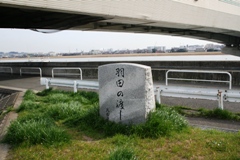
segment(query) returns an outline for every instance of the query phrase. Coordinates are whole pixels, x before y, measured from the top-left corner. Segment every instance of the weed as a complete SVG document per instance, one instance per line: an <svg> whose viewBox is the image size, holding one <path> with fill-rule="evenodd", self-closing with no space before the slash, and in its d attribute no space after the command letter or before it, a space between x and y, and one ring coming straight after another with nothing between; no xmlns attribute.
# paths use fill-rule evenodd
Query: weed
<svg viewBox="0 0 240 160"><path fill-rule="evenodd" d="M106 135L107 136L111 136L119 133L124 134L129 134L131 130L131 127L127 125L119 124L105 120L104 118L99 115L99 107L95 105L95 106L93 105L92 107L85 111L87 112L83 113L85 114L72 116L65 121L65 124L69 126L74 127L78 126L81 130L91 130L96 132L100 132Z"/></svg>
<svg viewBox="0 0 240 160"><path fill-rule="evenodd" d="M238 115L231 112L227 110L224 110L217 108L213 110L201 109L199 109L200 115L203 116L208 117L221 119L236 120L240 120L240 117Z"/></svg>
<svg viewBox="0 0 240 160"><path fill-rule="evenodd" d="M35 93L31 90L27 90L24 95L24 100L35 101L36 100L36 96Z"/></svg>
<svg viewBox="0 0 240 160"><path fill-rule="evenodd" d="M43 91L37 93L36 95L41 96L46 96L50 94L52 92L53 88L51 86L51 88L43 90Z"/></svg>
<svg viewBox="0 0 240 160"><path fill-rule="evenodd" d="M8 129L8 131L3 141L4 142L15 145L18 145L24 142L28 145L41 144L51 145L55 143L69 142L70 138L64 130L59 128L55 125L53 121L49 121L49 119L43 119L41 118L40 120L32 119L28 120L24 119L17 120L13 122L12 123Z"/></svg>
<svg viewBox="0 0 240 160"><path fill-rule="evenodd" d="M188 126L188 124L186 120L174 110L171 108L169 108L161 106L161 107L156 110L155 112L150 113L149 117L145 124L139 125L134 128L135 131L137 135L139 135L142 137L149 137L156 138L160 136L164 136L172 134L170 133L173 132L178 132L182 130Z"/></svg>
<svg viewBox="0 0 240 160"><path fill-rule="evenodd" d="M133 150L129 148L125 148L125 147L123 148L118 148L111 153L110 152L109 160L137 160L137 157L135 155Z"/></svg>
<svg viewBox="0 0 240 160"><path fill-rule="evenodd" d="M104 119L99 115L99 110L98 106L94 106L96 107L90 109L81 117L82 116L77 116L69 118L65 123L66 124L73 127L74 126L79 126L82 130L86 129L87 130L91 129L92 130L96 130L103 133L107 136L112 136L118 134L122 134L127 135L134 134L138 135L142 137L147 137L156 138L160 136L170 135L171 132L176 132L180 131L188 126L187 121L180 115L177 112L170 108L163 107L159 108L154 112L150 114L148 119L147 119L146 123L138 125L127 125L119 123L111 122Z"/></svg>
<svg viewBox="0 0 240 160"><path fill-rule="evenodd" d="M113 138L112 136L112 143L117 146L124 146L129 145L129 144L131 141L130 137L125 135L120 134L116 134Z"/></svg>
<svg viewBox="0 0 240 160"><path fill-rule="evenodd" d="M184 118L178 114L176 110L166 106L157 104L157 110L150 114L146 123L135 126L114 123L106 120L99 115L98 95L95 93L81 92L75 93L49 89L36 94L29 93L22 107L19 111L18 121L12 122L4 141L14 145L11 150L9 159L43 159L138 159L219 159L227 157L230 159L239 159L240 133L226 133L218 131L209 130L205 131L188 127ZM70 141L69 135L71 135L71 143L67 143ZM61 128L67 128L67 132ZM87 137L92 140L84 140ZM28 98L32 96L34 100ZM170 134L172 136L163 137Z"/></svg>
<svg viewBox="0 0 240 160"><path fill-rule="evenodd" d="M88 92L84 91L81 91L77 92L78 93L74 96L77 97L83 97L87 99L92 102L98 102L99 101L99 97L97 93L95 92Z"/></svg>
<svg viewBox="0 0 240 160"><path fill-rule="evenodd" d="M226 143L225 142L220 140L218 141L210 140L212 141L206 142L207 147L208 147L216 151L221 151L219 152L223 151L226 151L227 147Z"/></svg>
<svg viewBox="0 0 240 160"><path fill-rule="evenodd" d="M31 100L25 100L25 102L24 100L18 108L17 108L16 112L20 112L25 110L29 110L28 111L37 109L41 107L41 104L34 102Z"/></svg>
<svg viewBox="0 0 240 160"><path fill-rule="evenodd" d="M47 108L46 109L45 113L56 120L61 120L68 119L72 117L79 116L85 112L86 108L83 107L81 103L73 101L72 102L66 103L60 103L53 105L52 105Z"/></svg>

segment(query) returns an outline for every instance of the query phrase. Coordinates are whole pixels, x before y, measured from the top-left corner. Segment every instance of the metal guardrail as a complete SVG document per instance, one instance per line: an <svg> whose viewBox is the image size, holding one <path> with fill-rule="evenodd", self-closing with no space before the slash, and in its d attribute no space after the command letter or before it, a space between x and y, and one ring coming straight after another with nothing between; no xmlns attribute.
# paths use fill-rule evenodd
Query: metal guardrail
<svg viewBox="0 0 240 160"><path fill-rule="evenodd" d="M28 74L40 74L40 77L42 77L42 72L41 68L35 67L21 67L20 70L20 75L21 77L23 73ZM38 73L34 72L24 71L25 70L37 70L40 72Z"/></svg>
<svg viewBox="0 0 240 160"><path fill-rule="evenodd" d="M54 78L40 78L40 83L41 85L45 85L46 86L46 90L47 88L48 90L50 85L55 86L70 87L74 89L74 92L77 92L77 88L85 89L89 89L98 90L99 88L99 83L95 81L79 80L62 79Z"/></svg>
<svg viewBox="0 0 240 160"><path fill-rule="evenodd" d="M221 71L212 71L196 70L168 70L166 73L166 86L168 86L168 80L176 80L191 81L195 81L208 82L229 83L229 89L233 88L232 87L232 76L229 72ZM213 80L197 79L192 79L176 78L169 78L168 75L169 72L178 72L187 73L185 72L192 73L210 73L223 74L227 74L229 77L229 81Z"/></svg>
<svg viewBox="0 0 240 160"><path fill-rule="evenodd" d="M80 80L82 80L82 69L80 68L53 68L52 71L52 78L54 78L54 70L78 70L79 72L79 74L69 73L64 72L66 73L55 73L56 76L56 74L59 75L69 76L67 75L71 76L69 75L74 76L80 76Z"/></svg>
<svg viewBox="0 0 240 160"><path fill-rule="evenodd" d="M0 73L9 73L9 71L7 71L1 70L2 69L8 70L9 68L11 75L13 74L13 70L12 67L0 67L0 69Z"/></svg>
<svg viewBox="0 0 240 160"><path fill-rule="evenodd" d="M155 94L155 101L161 104L161 98L165 96L170 97L182 98L199 99L213 100L218 101L218 108L223 109L224 109L224 102L240 102L240 91L228 90L223 90L211 89L207 88L207 89L200 88L186 87L166 86L158 86L154 88ZM46 86L46 89L48 89L50 85L57 86L69 87L73 88L74 92L78 92L77 91L78 88L85 89L89 89L98 90L99 88L99 83L95 81L79 80L62 79L54 78L40 78L40 84Z"/></svg>
<svg viewBox="0 0 240 160"><path fill-rule="evenodd" d="M218 108L223 109L224 107L224 103L222 102L240 102L240 91L227 90L207 89L194 88L186 87L166 86L164 87L156 87L155 89L155 93L156 101L159 103L161 103L161 97L164 96L170 97L183 98L198 99L213 100L218 101Z"/></svg>

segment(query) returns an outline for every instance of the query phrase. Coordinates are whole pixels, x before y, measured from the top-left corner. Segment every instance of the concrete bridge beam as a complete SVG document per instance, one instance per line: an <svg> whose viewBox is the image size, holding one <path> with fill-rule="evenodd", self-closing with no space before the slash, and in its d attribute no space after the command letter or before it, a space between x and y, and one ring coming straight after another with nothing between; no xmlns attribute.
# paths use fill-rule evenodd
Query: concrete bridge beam
<svg viewBox="0 0 240 160"><path fill-rule="evenodd" d="M233 47L229 46L228 48L228 46L223 48L222 51L222 53L229 54L237 56L240 56L240 44L237 46L231 46Z"/></svg>

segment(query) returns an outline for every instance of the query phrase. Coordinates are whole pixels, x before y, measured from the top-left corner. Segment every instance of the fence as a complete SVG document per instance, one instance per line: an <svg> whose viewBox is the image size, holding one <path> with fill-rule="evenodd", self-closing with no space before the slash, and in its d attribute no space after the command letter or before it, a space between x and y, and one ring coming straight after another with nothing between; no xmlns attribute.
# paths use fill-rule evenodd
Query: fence
<svg viewBox="0 0 240 160"><path fill-rule="evenodd" d="M224 103L222 102L240 102L240 92L238 91L228 90L206 89L198 88L186 87L166 86L155 86L155 101L161 104L161 98L165 96L168 97L186 98L195 99L200 99L213 100L218 101L218 108L223 109L224 109ZM95 81L71 80L67 79L45 78L41 78L40 81L41 85L45 85L47 90L51 84L53 86L58 86L69 87L73 88L74 92L77 92L77 88L98 90L99 88L99 83Z"/></svg>
<svg viewBox="0 0 240 160"><path fill-rule="evenodd" d="M23 73L28 74L40 74L40 77L42 77L42 72L41 68L35 67L21 67L20 70L20 75L21 77ZM37 70L40 72L32 72L35 71L36 71ZM31 71L29 71L30 69Z"/></svg>
<svg viewBox="0 0 240 160"><path fill-rule="evenodd" d="M222 102L240 102L240 92L238 91L229 90L225 90L209 89L211 88L206 89L189 87L185 87L167 86L159 86L155 88L155 97L157 102L160 103L161 103L161 97L165 96L170 97L183 98L198 99L213 100L218 101L218 108L223 109L224 109L224 103Z"/></svg>
<svg viewBox="0 0 240 160"><path fill-rule="evenodd" d="M78 80L63 79L51 78L41 78L40 80L40 84L46 86L46 90L47 88L48 90L50 85L55 86L69 87L73 88L74 92L77 92L77 88L85 89L89 89L98 90L99 88L99 83L95 81Z"/></svg>
<svg viewBox="0 0 240 160"><path fill-rule="evenodd" d="M55 75L58 74L57 75L72 76L80 76L80 80L82 80L82 69L80 68L53 68L52 71L52 78L54 78L54 70L78 70L79 72L79 74L71 73L67 73L65 72L63 73L64 72L60 73L55 73Z"/></svg>
<svg viewBox="0 0 240 160"><path fill-rule="evenodd" d="M13 73L13 71L12 67L0 67L0 73L10 73L12 76Z"/></svg>
<svg viewBox="0 0 240 160"><path fill-rule="evenodd" d="M209 82L227 83L229 83L229 89L233 88L232 87L232 77L230 73L229 72L219 71L211 71L195 70L168 70L166 73L166 87L168 84L168 80L175 80L190 81L194 81ZM229 81L213 80L197 79L192 79L176 78L169 78L168 75L169 72L180 72L184 73L188 72L189 73L208 73L223 74L227 74L229 77Z"/></svg>

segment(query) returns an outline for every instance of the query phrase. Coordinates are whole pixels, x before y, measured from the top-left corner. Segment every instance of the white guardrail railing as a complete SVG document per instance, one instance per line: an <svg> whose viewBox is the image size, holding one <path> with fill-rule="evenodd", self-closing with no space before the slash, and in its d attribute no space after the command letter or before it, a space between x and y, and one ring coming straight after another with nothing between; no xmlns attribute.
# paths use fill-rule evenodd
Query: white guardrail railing
<svg viewBox="0 0 240 160"><path fill-rule="evenodd" d="M213 100L218 101L218 108L223 109L224 107L224 103L222 102L240 102L240 91L232 90L225 90L209 89L211 88L206 89L198 88L186 87L166 86L157 86L159 87L155 87L155 98L157 103L161 104L161 97L165 96L170 97L183 98L198 99Z"/></svg>
<svg viewBox="0 0 240 160"><path fill-rule="evenodd" d="M168 70L166 73L166 86L168 86L168 80L175 80L190 81L194 81L209 82L227 83L229 83L229 89L233 88L232 87L232 76L229 72L221 71L212 71L196 70ZM227 74L229 77L229 81L213 80L197 79L193 79L177 78L169 78L168 75L169 72L176 72L187 73L185 72L192 73L207 73L211 74L209 73L220 74Z"/></svg>
<svg viewBox="0 0 240 160"><path fill-rule="evenodd" d="M12 67L1 67L0 65L0 73L10 73L12 75L13 74L13 70Z"/></svg>
<svg viewBox="0 0 240 160"><path fill-rule="evenodd" d="M207 88L207 89L200 88L186 87L166 86L158 86L154 88L155 94L155 101L161 104L161 98L165 96L170 97L183 98L198 99L213 100L218 101L218 108L223 109L224 107L224 102L240 102L240 91L228 90L223 90L211 89ZM98 90L99 88L99 84L97 81L79 80L64 79L54 78L40 78L40 83L41 85L45 85L47 90L50 86L58 86L69 87L73 88L74 92L77 92L77 89L87 89Z"/></svg>
<svg viewBox="0 0 240 160"><path fill-rule="evenodd" d="M77 88L85 89L89 89L98 90L99 88L99 83L95 81L81 80L62 79L56 78L40 78L40 83L41 85L45 85L46 86L46 90L47 88L48 90L50 85L54 86L58 86L69 87L73 88L75 93L77 92Z"/></svg>
<svg viewBox="0 0 240 160"><path fill-rule="evenodd" d="M67 67L69 68L53 68L52 71L52 78L54 78L54 75L64 75L64 77L69 76L79 76L81 81L82 79L82 69L80 68L73 68ZM58 73L54 73L54 70L76 70L80 72L76 74L77 73L69 73L63 72L59 73L58 71Z"/></svg>
<svg viewBox="0 0 240 160"><path fill-rule="evenodd" d="M42 72L41 68L35 67L21 67L20 70L20 75L21 77L23 73L28 74L39 74L41 78L42 76ZM38 72L35 71L37 70ZM33 72L34 70L35 72ZM29 71L30 70L32 71Z"/></svg>

